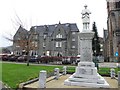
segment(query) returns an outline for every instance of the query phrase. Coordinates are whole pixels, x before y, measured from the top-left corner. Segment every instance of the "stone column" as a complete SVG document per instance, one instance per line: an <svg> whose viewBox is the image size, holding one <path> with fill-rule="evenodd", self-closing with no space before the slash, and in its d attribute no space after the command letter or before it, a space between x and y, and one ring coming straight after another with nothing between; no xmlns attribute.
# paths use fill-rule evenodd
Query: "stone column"
<svg viewBox="0 0 120 90"><path fill-rule="evenodd" d="M58 81L59 75L59 68L55 68L54 71L55 79L57 79Z"/></svg>
<svg viewBox="0 0 120 90"><path fill-rule="evenodd" d="M66 75L67 71L67 67L65 66L63 66L63 75Z"/></svg>
<svg viewBox="0 0 120 90"><path fill-rule="evenodd" d="M112 68L110 71L111 80L112 79L116 78L115 77L115 69Z"/></svg>
<svg viewBox="0 0 120 90"><path fill-rule="evenodd" d="M120 71L118 71L118 85L120 88Z"/></svg>
<svg viewBox="0 0 120 90"><path fill-rule="evenodd" d="M43 70L41 72L40 70L39 78L39 82L38 85L39 83L39 88L46 88L46 80L47 72Z"/></svg>

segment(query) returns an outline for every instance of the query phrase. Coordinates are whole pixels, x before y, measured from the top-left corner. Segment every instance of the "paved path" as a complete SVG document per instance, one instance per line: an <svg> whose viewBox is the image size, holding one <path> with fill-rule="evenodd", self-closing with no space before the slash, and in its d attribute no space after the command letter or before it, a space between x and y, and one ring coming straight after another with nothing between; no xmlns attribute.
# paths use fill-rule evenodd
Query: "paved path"
<svg viewBox="0 0 120 90"><path fill-rule="evenodd" d="M6 87L2 82L1 80L0 83L0 90L3 88L7 88Z"/></svg>
<svg viewBox="0 0 120 90"><path fill-rule="evenodd" d="M114 68L118 67L118 63L99 63L99 67L107 67Z"/></svg>
<svg viewBox="0 0 120 90"><path fill-rule="evenodd" d="M66 74L68 75L64 75L62 76L57 80L51 80L51 81L46 83L46 88L85 88L87 87L74 86L70 86L64 85L64 80L68 78L70 75ZM109 84L110 86L110 88L118 88L118 83L116 79L112 79L109 77L104 77ZM38 88L38 81L33 83L32 83L25 86L23 87L28 88ZM89 88L89 87L88 86L88 88Z"/></svg>

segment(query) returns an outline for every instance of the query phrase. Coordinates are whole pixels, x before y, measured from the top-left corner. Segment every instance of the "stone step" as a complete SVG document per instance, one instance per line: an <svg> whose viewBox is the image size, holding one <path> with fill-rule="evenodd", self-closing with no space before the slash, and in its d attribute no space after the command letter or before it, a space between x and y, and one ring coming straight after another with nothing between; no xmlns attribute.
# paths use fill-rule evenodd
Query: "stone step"
<svg viewBox="0 0 120 90"><path fill-rule="evenodd" d="M90 87L94 88L92 87L99 88L109 88L109 84L105 81L105 83L104 84L94 83L81 82L77 82L69 81L68 79L64 81L64 85L73 86L79 86Z"/></svg>

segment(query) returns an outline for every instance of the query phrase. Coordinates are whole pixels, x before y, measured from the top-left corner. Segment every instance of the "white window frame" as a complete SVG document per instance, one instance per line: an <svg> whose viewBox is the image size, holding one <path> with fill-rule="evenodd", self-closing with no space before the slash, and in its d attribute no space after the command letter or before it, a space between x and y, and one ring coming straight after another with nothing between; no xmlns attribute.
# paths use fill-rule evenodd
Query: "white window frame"
<svg viewBox="0 0 120 90"><path fill-rule="evenodd" d="M61 34L57 34L56 37L57 38L62 38L62 35Z"/></svg>
<svg viewBox="0 0 120 90"><path fill-rule="evenodd" d="M46 47L45 42L43 42L43 47Z"/></svg>
<svg viewBox="0 0 120 90"><path fill-rule="evenodd" d="M72 48L75 48L75 46L72 46Z"/></svg>
<svg viewBox="0 0 120 90"><path fill-rule="evenodd" d="M35 35L35 39L38 39L38 35L36 33Z"/></svg>
<svg viewBox="0 0 120 90"><path fill-rule="evenodd" d="M72 41L75 41L75 38L72 38Z"/></svg>
<svg viewBox="0 0 120 90"><path fill-rule="evenodd" d="M56 47L62 47L62 42L56 42Z"/></svg>
<svg viewBox="0 0 120 90"><path fill-rule="evenodd" d="M46 34L43 35L44 39L48 36Z"/></svg>
<svg viewBox="0 0 120 90"><path fill-rule="evenodd" d="M56 47L58 47L58 42L56 42Z"/></svg>
<svg viewBox="0 0 120 90"><path fill-rule="evenodd" d="M34 43L35 47L38 47L38 42L35 41Z"/></svg>

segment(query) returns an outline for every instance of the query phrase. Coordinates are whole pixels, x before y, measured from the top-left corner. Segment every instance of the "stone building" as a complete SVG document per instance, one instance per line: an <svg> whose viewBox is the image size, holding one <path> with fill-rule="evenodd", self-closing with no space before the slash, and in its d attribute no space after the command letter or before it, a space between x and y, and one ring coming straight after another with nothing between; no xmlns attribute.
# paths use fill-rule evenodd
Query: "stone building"
<svg viewBox="0 0 120 90"><path fill-rule="evenodd" d="M99 37L100 45L100 51L99 55L102 56L103 56L103 38L101 37Z"/></svg>
<svg viewBox="0 0 120 90"><path fill-rule="evenodd" d="M39 55L56 56L77 56L78 54L78 34L79 30L76 24L74 23L69 23L61 24L59 21L59 24L47 25L36 26L32 26L29 32L28 31L28 35L26 31L25 33L29 36L30 43L28 44L30 44L29 49L30 47L30 55ZM18 50L15 45L16 45L14 42L14 52L19 51L26 50L21 48L20 49L22 50ZM21 31L23 30L19 30L19 28L14 37L14 39L18 38L17 35L18 33L19 35L19 31L23 32Z"/></svg>
<svg viewBox="0 0 120 90"><path fill-rule="evenodd" d="M108 62L109 60L109 55L108 57L109 53L109 49L108 38L108 30L103 29L103 54L105 62Z"/></svg>
<svg viewBox="0 0 120 90"><path fill-rule="evenodd" d="M118 0L111 2L108 1L107 3L108 17L107 21L108 31L108 42L109 46L108 44L109 48L109 53L108 54L110 62L111 61L115 61L116 59L116 58L115 53L118 52L119 54L118 58L117 59L119 59L120 55L120 1L119 0L117 1Z"/></svg>
<svg viewBox="0 0 120 90"><path fill-rule="evenodd" d="M13 38L13 54L17 55L16 56L21 55L26 52L24 51L27 51L27 43L28 31L21 26L20 26L15 34Z"/></svg>

